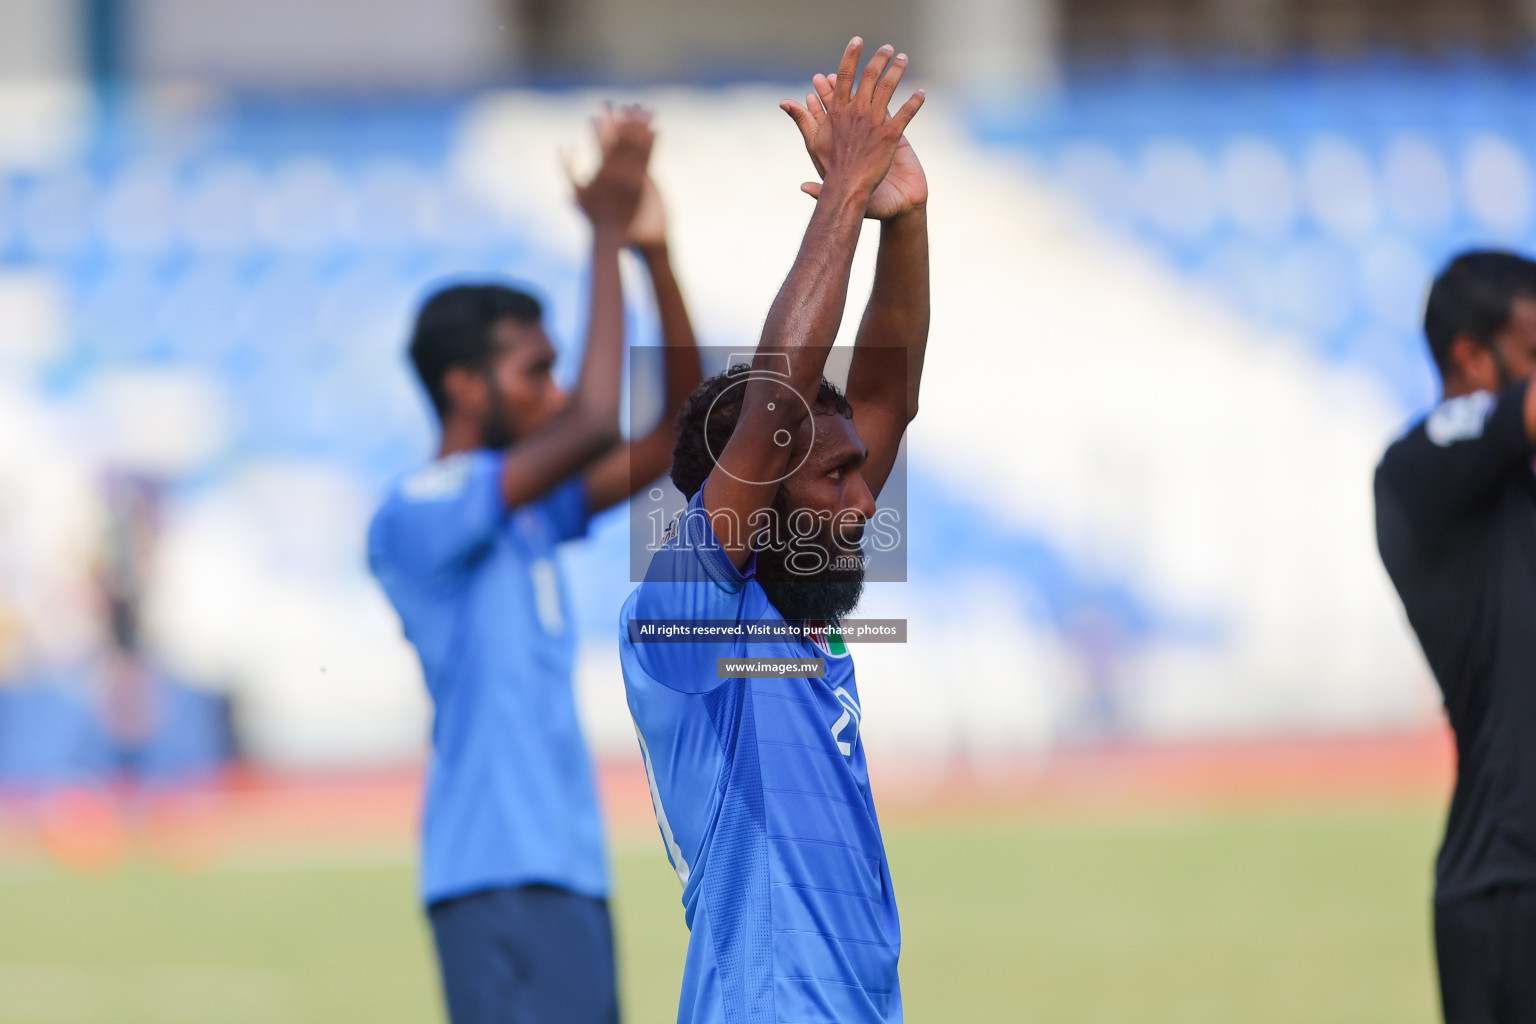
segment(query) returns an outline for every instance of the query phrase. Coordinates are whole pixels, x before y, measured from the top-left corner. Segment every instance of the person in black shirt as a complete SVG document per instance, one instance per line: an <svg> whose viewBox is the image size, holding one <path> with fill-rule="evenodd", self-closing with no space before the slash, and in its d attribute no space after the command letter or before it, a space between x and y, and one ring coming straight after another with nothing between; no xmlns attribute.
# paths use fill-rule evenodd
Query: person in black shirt
<svg viewBox="0 0 1536 1024"><path fill-rule="evenodd" d="M1436 868L1434 927L1443 1011L1448 1024L1536 1022L1536 471L1536 387L1536 262L1506 253L1479 251L1458 256L1433 283L1425 315L1425 333L1443 383L1443 403L1388 448L1374 475L1378 548L1442 693L1458 752L1457 781Z"/></svg>

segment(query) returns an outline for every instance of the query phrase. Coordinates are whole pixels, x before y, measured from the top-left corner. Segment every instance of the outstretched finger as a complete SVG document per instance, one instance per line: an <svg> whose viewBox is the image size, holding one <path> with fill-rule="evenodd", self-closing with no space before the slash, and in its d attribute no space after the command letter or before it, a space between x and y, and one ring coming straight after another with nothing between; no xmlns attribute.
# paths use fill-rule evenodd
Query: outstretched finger
<svg viewBox="0 0 1536 1024"><path fill-rule="evenodd" d="M921 107L925 99L925 91L920 89L911 96L893 116L893 120L903 132Z"/></svg>
<svg viewBox="0 0 1536 1024"><path fill-rule="evenodd" d="M829 111L835 101L835 95L836 77L835 73L829 75L817 73L812 80L812 87L817 96L823 109Z"/></svg>
<svg viewBox="0 0 1536 1024"><path fill-rule="evenodd" d="M618 121L611 103L605 103L593 119L594 130L601 150L605 152L609 150L616 138L618 130Z"/></svg>
<svg viewBox="0 0 1536 1024"><path fill-rule="evenodd" d="M808 143L814 138L816 131L816 122L808 109L791 100L781 100L780 106L794 121Z"/></svg>
<svg viewBox="0 0 1536 1024"><path fill-rule="evenodd" d="M839 106L846 105L851 99L853 85L864 40L855 35L848 43L840 63L834 93L835 101Z"/></svg>
<svg viewBox="0 0 1536 1024"><path fill-rule="evenodd" d="M837 100L837 72L827 75L818 75L810 80L816 90L816 95L822 98L822 105L830 112Z"/></svg>
<svg viewBox="0 0 1536 1024"><path fill-rule="evenodd" d="M829 109L834 100L834 94L837 77L836 72L830 75L818 74L813 77L812 85L824 108Z"/></svg>
<svg viewBox="0 0 1536 1024"><path fill-rule="evenodd" d="M908 65L908 56L904 53L898 53L893 58L886 73L877 85L874 95L874 104L883 110L888 110L891 101Z"/></svg>
<svg viewBox="0 0 1536 1024"><path fill-rule="evenodd" d="M821 191L821 184L818 182L803 182L800 190L814 199L818 199Z"/></svg>
<svg viewBox="0 0 1536 1024"><path fill-rule="evenodd" d="M876 52L865 67L858 86L858 93L861 98L873 102L876 90L886 69L889 65L894 54L894 47L889 44L883 44Z"/></svg>
<svg viewBox="0 0 1536 1024"><path fill-rule="evenodd" d="M814 122L819 125L825 118L825 109L818 96L813 92L807 94L805 104L805 108L809 113Z"/></svg>

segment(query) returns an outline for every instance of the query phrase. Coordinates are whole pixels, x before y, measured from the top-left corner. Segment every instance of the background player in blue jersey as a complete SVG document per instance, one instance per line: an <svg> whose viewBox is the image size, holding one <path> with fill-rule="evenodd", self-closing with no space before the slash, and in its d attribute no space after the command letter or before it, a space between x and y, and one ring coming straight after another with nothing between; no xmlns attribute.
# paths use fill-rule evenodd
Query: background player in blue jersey
<svg viewBox="0 0 1536 1024"><path fill-rule="evenodd" d="M862 41L852 40L834 76L819 76L805 106L785 101L824 180L804 186L818 201L792 270L773 304L752 366L742 365L704 382L680 413L671 477L690 502L621 613L621 660L663 841L681 882L690 936L678 1021L891 1023L903 1019L897 968L901 929L859 736L861 711L851 658L837 636L836 620L854 607L862 590L861 536L915 410L928 324L927 189L921 166L901 135L923 101L918 92L893 116L887 112L908 60L883 46L855 81ZM841 320L861 221L866 215L883 221L874 290L858 334L845 397L822 377ZM644 619L775 623L821 621L830 625L819 636L678 643L637 642ZM722 659L799 659L781 676L717 670Z"/></svg>
<svg viewBox="0 0 1536 1024"><path fill-rule="evenodd" d="M598 117L603 162L593 181L577 187L577 200L593 225L590 324L579 376L570 394L561 392L550 375L555 356L534 298L500 285L458 286L432 296L419 314L409 352L443 424L438 458L396 486L370 525L369 560L418 652L434 704L433 753L424 808L421 888L435 936L450 1016L455 1023L579 1024L617 1020L606 862L589 757L579 728L571 682L575 642L554 556L557 544L582 535L593 512L621 501L667 469L672 441L671 416L702 376L687 315L667 257L664 218L646 169L653 138L647 114L634 108ZM626 242L637 247L650 269L666 343L666 413L655 430L625 446L618 441L624 311L617 258Z"/></svg>

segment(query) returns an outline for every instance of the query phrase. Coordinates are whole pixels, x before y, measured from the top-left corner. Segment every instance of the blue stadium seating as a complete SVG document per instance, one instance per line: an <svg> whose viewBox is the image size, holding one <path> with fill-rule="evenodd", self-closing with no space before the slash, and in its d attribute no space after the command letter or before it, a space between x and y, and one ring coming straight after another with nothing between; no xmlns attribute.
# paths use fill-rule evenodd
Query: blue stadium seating
<svg viewBox="0 0 1536 1024"><path fill-rule="evenodd" d="M976 127L982 139L1030 154L1046 177L1079 196L1104 224L1143 243L1250 317L1285 332L1325 359L1357 365L1383 381L1406 412L1423 409L1434 397L1433 376L1418 333L1423 297L1433 272L1457 251L1474 246L1530 248L1536 240L1536 72L1471 63L1435 68L1383 61L1366 66L1297 68L1281 72L1167 70L1082 80L1042 106L979 114Z"/></svg>

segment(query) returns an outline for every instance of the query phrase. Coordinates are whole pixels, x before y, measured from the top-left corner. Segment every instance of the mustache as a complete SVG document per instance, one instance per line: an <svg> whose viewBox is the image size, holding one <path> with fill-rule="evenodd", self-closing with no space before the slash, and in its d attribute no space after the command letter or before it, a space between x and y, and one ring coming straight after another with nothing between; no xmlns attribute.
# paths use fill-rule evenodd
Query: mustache
<svg viewBox="0 0 1536 1024"><path fill-rule="evenodd" d="M859 543L841 543L830 527L810 536L795 536L777 543L760 544L757 549L759 579L789 580L862 580L865 567L865 557Z"/></svg>
<svg viewBox="0 0 1536 1024"><path fill-rule="evenodd" d="M786 620L838 619L848 614L858 605L864 587L865 559L857 548L845 548L833 541L830 528L796 546L759 549L756 577L772 604Z"/></svg>
<svg viewBox="0 0 1536 1024"><path fill-rule="evenodd" d="M788 529L758 550L757 578L767 597L786 620L839 619L852 611L862 597L866 562L860 549L867 522L862 515L843 515L819 520L819 529L804 537ZM776 526L788 527L809 510L791 508L789 500L781 488L771 505Z"/></svg>

